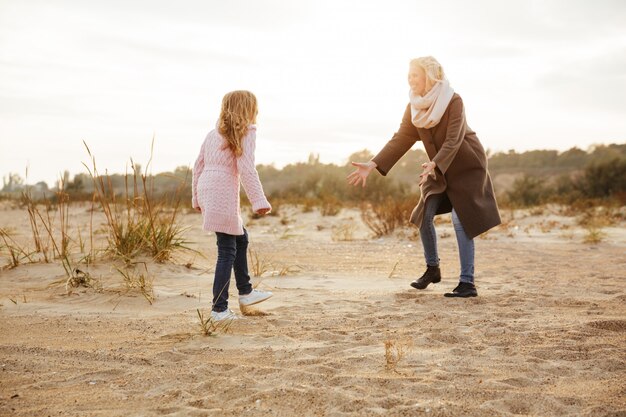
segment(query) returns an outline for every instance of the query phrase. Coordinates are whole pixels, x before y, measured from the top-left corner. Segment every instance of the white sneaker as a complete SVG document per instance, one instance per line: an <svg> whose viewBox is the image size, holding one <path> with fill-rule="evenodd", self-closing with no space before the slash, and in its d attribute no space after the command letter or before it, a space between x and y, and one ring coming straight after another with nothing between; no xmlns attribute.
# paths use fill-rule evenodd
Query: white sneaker
<svg viewBox="0 0 626 417"><path fill-rule="evenodd" d="M211 316L213 320L213 321L217 322L225 320L235 320L239 318L232 310L228 309L226 310L221 312L211 311Z"/></svg>
<svg viewBox="0 0 626 417"><path fill-rule="evenodd" d="M272 297L272 293L268 291L264 291L253 289L252 292L246 295L239 296L239 300L240 306L248 306L256 304L266 300Z"/></svg>

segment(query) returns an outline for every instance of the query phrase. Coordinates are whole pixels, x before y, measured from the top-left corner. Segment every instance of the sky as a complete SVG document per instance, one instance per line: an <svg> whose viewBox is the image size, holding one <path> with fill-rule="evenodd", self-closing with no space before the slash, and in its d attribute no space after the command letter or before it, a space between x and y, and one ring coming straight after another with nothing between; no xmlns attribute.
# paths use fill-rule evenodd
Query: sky
<svg viewBox="0 0 626 417"><path fill-rule="evenodd" d="M322 162L344 164L350 154L367 148L375 154L396 132L408 100L407 72L409 59L430 54L440 61L453 88L463 99L468 123L489 151L587 148L597 144L626 143L626 0L445 0L436 2L416 0L304 0L291 2L276 0L181 0L175 3L161 0L0 0L0 176L17 173L31 183L43 180L52 185L62 172L84 173L90 160L82 141L88 144L101 172L125 172L131 158L145 167L154 138L152 169L155 173L193 165L205 135L215 126L224 93L243 88L255 93L259 102L256 162L281 167L317 153Z"/></svg>

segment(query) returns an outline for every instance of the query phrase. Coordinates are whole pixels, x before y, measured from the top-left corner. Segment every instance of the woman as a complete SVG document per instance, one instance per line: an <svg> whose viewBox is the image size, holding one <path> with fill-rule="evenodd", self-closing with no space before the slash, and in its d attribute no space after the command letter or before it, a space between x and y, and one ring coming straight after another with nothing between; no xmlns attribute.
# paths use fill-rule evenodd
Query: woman
<svg viewBox="0 0 626 417"><path fill-rule="evenodd" d="M425 289L429 284L441 282L436 236L433 220L435 215L451 212L458 245L461 267L460 282L452 292L443 294L447 297L477 297L477 290L474 284L474 237L501 223L500 217L490 177L487 170L487 156L476 135L466 123L462 99L450 86L441 66L433 57L421 57L410 61L408 80L410 87L410 98L399 129L388 143L370 162L351 162L357 169L348 176L348 184L365 186L367 177L375 167L384 177L394 165L418 140L422 141L430 161L423 164L419 183L421 194L419 203L411 215L411 222L419 227L427 268L424 274L410 285L417 289Z"/></svg>

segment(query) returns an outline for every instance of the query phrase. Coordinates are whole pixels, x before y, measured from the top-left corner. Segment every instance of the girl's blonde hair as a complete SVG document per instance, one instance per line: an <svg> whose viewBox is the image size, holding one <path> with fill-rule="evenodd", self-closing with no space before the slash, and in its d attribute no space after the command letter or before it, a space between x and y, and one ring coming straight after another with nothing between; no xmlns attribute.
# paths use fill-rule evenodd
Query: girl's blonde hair
<svg viewBox="0 0 626 417"><path fill-rule="evenodd" d="M248 91L242 90L238 90L227 93L223 98L218 124L218 131L227 141L227 147L231 149L236 156L241 156L243 151L242 146L242 141L248 131L249 126L256 123L256 118L258 111L257 100L254 94Z"/></svg>
<svg viewBox="0 0 626 417"><path fill-rule="evenodd" d="M413 59L410 62L410 67L418 67L423 69L425 73L426 80L425 87L425 93L431 90L435 83L445 78L445 74L443 69L441 65L434 57L430 56L426 56Z"/></svg>

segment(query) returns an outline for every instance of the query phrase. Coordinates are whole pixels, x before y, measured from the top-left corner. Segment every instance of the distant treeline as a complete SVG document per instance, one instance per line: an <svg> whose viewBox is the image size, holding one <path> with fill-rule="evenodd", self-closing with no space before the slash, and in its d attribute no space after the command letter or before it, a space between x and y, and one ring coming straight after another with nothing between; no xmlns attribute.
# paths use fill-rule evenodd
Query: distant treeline
<svg viewBox="0 0 626 417"><path fill-rule="evenodd" d="M549 169L583 169L592 164L604 163L616 158L618 159L626 157L626 144L612 144L610 145L593 146L590 150L585 151L575 147L560 153L554 150L536 150L519 153L512 151L495 153L489 157L489 166L490 170L515 170L532 168Z"/></svg>
<svg viewBox="0 0 626 417"><path fill-rule="evenodd" d="M489 157L489 168L499 199L504 203L515 205L531 205L551 201L568 203L580 198L599 199L611 199L623 204L626 197L626 144L597 145L586 151L574 147L564 152L549 150L537 150L518 153L513 151L495 153ZM257 168L266 192L271 199L288 202L315 205L342 203L378 202L390 198L417 199L419 191L417 184L421 164L428 159L424 151L419 149L409 151L393 168L386 178L376 174L370 175L366 188L347 186L346 177L353 169L349 161L367 161L374 156L369 150L363 150L350 155L344 165L320 163L318 156L312 154L306 162L290 164L280 169L270 165L259 165ZM179 167L175 171L146 176L149 192L165 197L175 193L191 200L191 170L187 167ZM45 195L53 200L59 184L51 188L44 182L29 186L16 174L10 174L3 179L2 197L19 197L22 191L28 190L37 197ZM94 189L93 180L88 173L78 174L71 179L67 171L63 180L64 191L74 200L90 200ZM141 167L137 166L130 175L112 174L106 177L105 182L115 194L124 195L127 189L132 193L135 186L141 192L142 181L135 181L141 177Z"/></svg>

